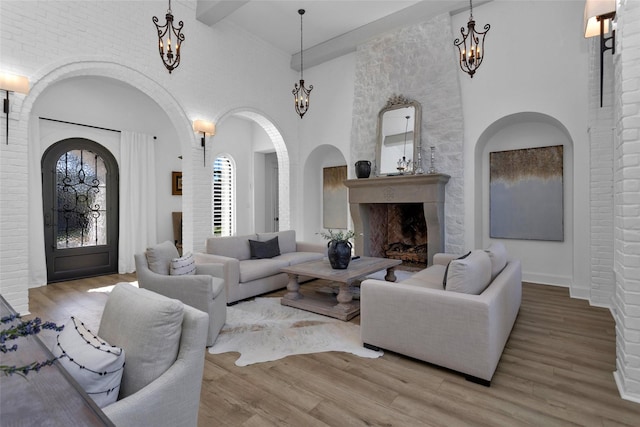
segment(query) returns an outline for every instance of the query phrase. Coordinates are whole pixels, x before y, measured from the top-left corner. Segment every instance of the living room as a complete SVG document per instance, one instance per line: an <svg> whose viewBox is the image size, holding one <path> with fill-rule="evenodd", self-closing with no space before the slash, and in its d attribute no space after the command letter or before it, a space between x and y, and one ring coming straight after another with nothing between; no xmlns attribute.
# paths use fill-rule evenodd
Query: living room
<svg viewBox="0 0 640 427"><path fill-rule="evenodd" d="M638 254L632 243L637 241L637 189L638 101L637 96L638 2L626 0L618 5L616 54L604 54L604 108L599 108L599 40L583 38L583 1L541 2L490 1L473 7L478 24L491 23L484 63L472 80L459 69L452 40L469 19L467 8L428 17L363 42L355 51L305 69L305 81L314 85L309 112L301 120L291 106L291 90L300 74L290 66L291 56L227 21L210 27L196 19L197 1L173 2L173 14L186 24L181 66L169 74L159 61L151 18L165 13L166 2L23 2L1 1L1 70L29 77L30 94L11 94L8 142L1 147L0 289L19 312L29 311L28 289L46 285L41 222L31 196L39 195L40 159L50 144L72 136L92 139L111 149L118 159L119 136L108 131L42 120L48 118L156 136L154 167L156 202L147 219L155 226L155 241L173 240L171 211L183 212L183 248L196 252L203 250L211 222L211 171L209 166L220 153L232 156L238 169L236 234L261 231L255 187L263 178L254 171L264 169L265 153L277 152L279 171L279 229L295 229L302 239L320 242L322 168L347 164L349 178L355 177L353 165L358 159L374 160L377 113L392 95L403 95L422 104L423 146L435 146L437 171L451 175L446 192L445 252L457 253L488 246L488 152L558 144L565 145L564 240L560 242L513 240L505 242L511 254L523 262L523 281L567 287L571 296L610 310L616 323L618 347L616 379L621 396L636 402L640 399L640 372L638 366ZM206 137L206 151L191 123L198 118L216 123L216 135ZM171 171L182 171L182 196L171 195ZM298 5L291 3L291 38L299 39ZM310 4L305 19L311 20L313 10ZM305 27L306 38L314 27Z"/></svg>

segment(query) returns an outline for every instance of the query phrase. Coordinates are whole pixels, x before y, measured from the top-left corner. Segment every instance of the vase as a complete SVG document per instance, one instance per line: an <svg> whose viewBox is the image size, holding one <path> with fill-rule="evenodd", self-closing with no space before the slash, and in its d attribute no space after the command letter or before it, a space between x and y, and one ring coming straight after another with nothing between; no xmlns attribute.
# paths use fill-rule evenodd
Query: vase
<svg viewBox="0 0 640 427"><path fill-rule="evenodd" d="M371 162L367 160L360 160L355 163L355 169L357 178L367 178L370 176L371 170Z"/></svg>
<svg viewBox="0 0 640 427"><path fill-rule="evenodd" d="M346 269L348 266L351 259L351 252L352 246L349 241L341 241L333 240L328 243L328 256L330 264L333 269Z"/></svg>

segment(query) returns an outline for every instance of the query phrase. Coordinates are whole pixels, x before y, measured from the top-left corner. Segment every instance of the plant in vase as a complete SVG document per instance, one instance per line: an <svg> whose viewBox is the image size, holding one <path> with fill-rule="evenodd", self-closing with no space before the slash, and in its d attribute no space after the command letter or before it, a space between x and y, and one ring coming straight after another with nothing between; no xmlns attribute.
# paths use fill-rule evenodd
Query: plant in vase
<svg viewBox="0 0 640 427"><path fill-rule="evenodd" d="M323 232L319 233L323 238L328 239L328 256L331 267L335 269L345 269L348 267L351 257L352 243L348 240L352 238L356 235L352 230L345 230L333 231L332 229L328 229L328 233Z"/></svg>

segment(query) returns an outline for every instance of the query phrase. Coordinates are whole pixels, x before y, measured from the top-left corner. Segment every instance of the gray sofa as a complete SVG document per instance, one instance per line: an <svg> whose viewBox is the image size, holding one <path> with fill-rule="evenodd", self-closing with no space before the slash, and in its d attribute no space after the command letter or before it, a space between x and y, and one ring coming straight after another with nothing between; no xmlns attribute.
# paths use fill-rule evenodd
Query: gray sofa
<svg viewBox="0 0 640 427"><path fill-rule="evenodd" d="M288 281L288 274L280 272L281 268L309 261L321 259L326 255L326 245L297 242L294 230L288 230L271 233L260 233L247 235L224 237L209 237L206 242L206 253L198 253L194 254L197 263L219 263L223 265L223 277L226 287L227 305L252 297L286 287ZM277 236L279 256L252 258L252 246L257 242L271 242Z"/></svg>
<svg viewBox="0 0 640 427"><path fill-rule="evenodd" d="M468 380L489 386L519 310L522 292L521 263L517 260L508 258L502 243L494 243L486 250L474 250L466 259L455 259L456 255L436 254L433 265L398 283L369 279L361 283L361 338L366 347L385 349L441 366L466 374ZM447 283L443 285L446 273Z"/></svg>

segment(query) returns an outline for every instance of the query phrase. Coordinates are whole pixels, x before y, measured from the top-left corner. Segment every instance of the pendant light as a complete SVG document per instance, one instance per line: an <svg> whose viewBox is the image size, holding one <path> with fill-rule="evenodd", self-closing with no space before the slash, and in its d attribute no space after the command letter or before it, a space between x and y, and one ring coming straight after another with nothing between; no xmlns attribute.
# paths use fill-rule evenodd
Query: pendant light
<svg viewBox="0 0 640 427"><path fill-rule="evenodd" d="M169 7L165 16L166 20L165 24L161 26L158 23L158 19L155 15L152 19L157 29L159 42L159 52L162 60L169 73L180 65L180 48L185 38L182 33L183 21L179 21L177 28L173 24L174 19L171 8L171 0L169 0ZM172 47L172 34L175 39L175 53ZM163 40L166 35L166 54L165 51L165 41Z"/></svg>
<svg viewBox="0 0 640 427"><path fill-rule="evenodd" d="M298 12L300 16L300 60L301 64L300 69L300 82L294 84L294 90L293 90L295 109L297 113L302 118L309 108L309 97L314 85L310 85L308 89L304 86L303 69L303 34L302 17L305 12L305 9L299 9Z"/></svg>
<svg viewBox="0 0 640 427"><path fill-rule="evenodd" d="M461 69L468 74L472 78L484 59L484 38L490 27L489 23L484 26L484 32L477 32L475 28L475 21L473 17L473 11L472 0L470 0L470 17L467 26L467 31L466 35L463 26L460 31L463 38L461 40L457 38L454 40L454 44L459 50L459 61Z"/></svg>

